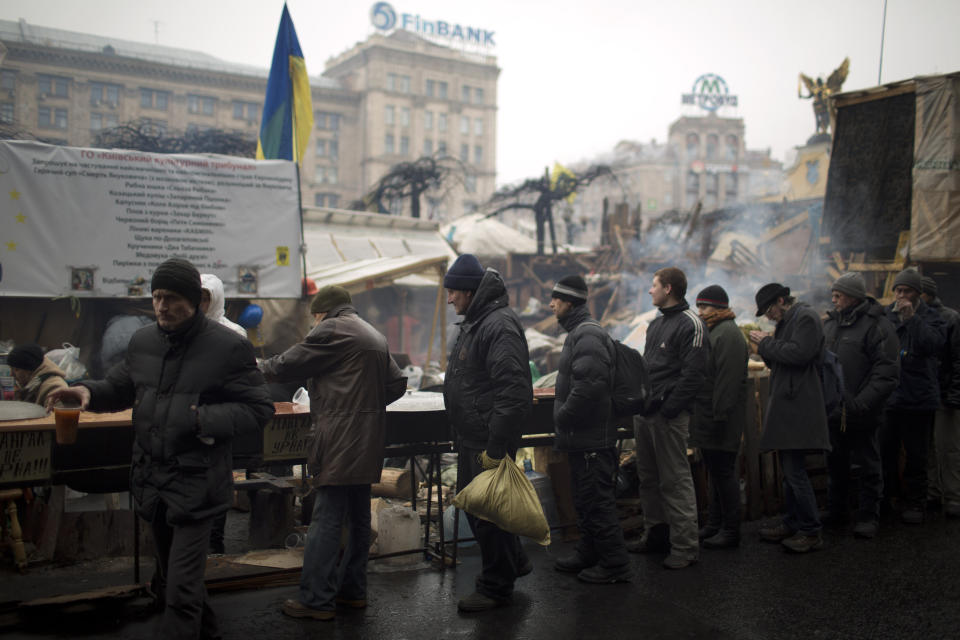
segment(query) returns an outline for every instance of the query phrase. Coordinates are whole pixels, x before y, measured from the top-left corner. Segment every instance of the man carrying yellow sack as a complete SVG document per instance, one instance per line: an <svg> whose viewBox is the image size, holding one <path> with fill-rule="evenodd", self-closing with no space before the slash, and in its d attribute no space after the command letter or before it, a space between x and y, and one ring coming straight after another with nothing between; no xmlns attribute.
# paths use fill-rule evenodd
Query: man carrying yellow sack
<svg viewBox="0 0 960 640"><path fill-rule="evenodd" d="M465 253L455 261L444 278L448 304L453 304L456 314L464 316L455 344L449 356L444 385L444 398L448 417L455 431L458 444L458 492L485 469L495 468L506 454L514 456L519 442L520 424L531 413L532 391L527 343L518 316L508 307L508 295L500 274L492 269L484 270L475 256ZM458 601L459 611L472 612L488 610L510 603L515 579L532 572L532 566L516 535L504 531L489 521L468 515L468 521L481 549L482 570L476 581L476 592Z"/></svg>

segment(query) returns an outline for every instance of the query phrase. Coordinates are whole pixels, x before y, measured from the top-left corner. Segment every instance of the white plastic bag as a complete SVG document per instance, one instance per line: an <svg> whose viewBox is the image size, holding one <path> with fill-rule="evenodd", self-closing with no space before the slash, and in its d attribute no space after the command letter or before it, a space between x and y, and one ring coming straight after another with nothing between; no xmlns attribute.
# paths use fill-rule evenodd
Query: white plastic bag
<svg viewBox="0 0 960 640"><path fill-rule="evenodd" d="M79 357L80 349L69 343L63 343L63 348L49 351L45 355L64 372L64 379L69 383L83 379L87 376L87 371L85 365L81 362Z"/></svg>
<svg viewBox="0 0 960 640"><path fill-rule="evenodd" d="M295 404L305 405L304 406L309 409L310 405L310 399L309 394L304 387L299 387L293 396L292 401Z"/></svg>

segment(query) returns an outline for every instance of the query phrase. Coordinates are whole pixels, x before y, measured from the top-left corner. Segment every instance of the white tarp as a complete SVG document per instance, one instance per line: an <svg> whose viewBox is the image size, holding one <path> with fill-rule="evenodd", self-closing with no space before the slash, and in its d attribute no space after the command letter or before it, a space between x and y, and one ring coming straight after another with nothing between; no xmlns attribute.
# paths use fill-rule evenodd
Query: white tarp
<svg viewBox="0 0 960 640"><path fill-rule="evenodd" d="M460 253L470 253L481 256L503 256L510 253L519 254L537 253L536 240L492 218L488 218L483 214L478 213L457 218L440 229L444 236Z"/></svg>
<svg viewBox="0 0 960 640"><path fill-rule="evenodd" d="M0 295L104 297L148 296L151 274L159 263L173 256L189 259L201 272L214 273L223 281L227 298L299 297L301 288L300 226L295 165L287 161L262 161L215 155L154 154L135 151L61 147L26 141L2 141L0 149Z"/></svg>

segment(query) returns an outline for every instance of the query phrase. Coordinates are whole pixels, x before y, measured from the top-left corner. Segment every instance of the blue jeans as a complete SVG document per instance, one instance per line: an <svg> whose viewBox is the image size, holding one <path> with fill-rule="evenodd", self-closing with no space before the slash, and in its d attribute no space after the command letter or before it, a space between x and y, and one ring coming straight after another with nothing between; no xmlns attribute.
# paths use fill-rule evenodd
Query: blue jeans
<svg viewBox="0 0 960 640"><path fill-rule="evenodd" d="M805 452L801 450L780 450L779 453L783 478L784 499L786 515L784 519L785 525L790 529L805 535L817 535L822 527L819 517L815 494L804 464Z"/></svg>
<svg viewBox="0 0 960 640"><path fill-rule="evenodd" d="M312 518L306 541L298 600L305 606L320 610L334 610L336 597L359 600L366 598L366 568L371 538L370 485L323 486L317 488ZM340 559L341 530L344 525L348 528L347 545Z"/></svg>

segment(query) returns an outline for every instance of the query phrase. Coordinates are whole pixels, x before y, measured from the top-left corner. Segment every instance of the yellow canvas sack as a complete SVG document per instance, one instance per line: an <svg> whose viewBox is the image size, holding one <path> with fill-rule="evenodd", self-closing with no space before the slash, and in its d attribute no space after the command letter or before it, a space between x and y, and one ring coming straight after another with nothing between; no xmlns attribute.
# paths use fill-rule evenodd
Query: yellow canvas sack
<svg viewBox="0 0 960 640"><path fill-rule="evenodd" d="M497 468L484 471L476 476L454 499L454 506L478 518L489 521L505 531L530 538L542 546L550 545L550 529L534 487L510 457L506 454Z"/></svg>

